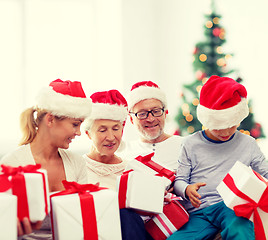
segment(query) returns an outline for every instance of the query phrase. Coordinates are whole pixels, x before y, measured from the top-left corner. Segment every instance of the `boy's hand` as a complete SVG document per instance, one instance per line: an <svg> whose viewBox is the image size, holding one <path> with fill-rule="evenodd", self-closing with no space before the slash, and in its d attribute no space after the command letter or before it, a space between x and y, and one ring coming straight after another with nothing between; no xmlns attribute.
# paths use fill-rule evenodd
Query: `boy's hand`
<svg viewBox="0 0 268 240"><path fill-rule="evenodd" d="M202 197L197 193L199 192L196 192L200 189L199 188L206 185L206 183L203 183L199 182L201 183L197 183L189 185L188 185L185 192L191 202L192 205L197 208L200 206L201 202L199 199Z"/></svg>

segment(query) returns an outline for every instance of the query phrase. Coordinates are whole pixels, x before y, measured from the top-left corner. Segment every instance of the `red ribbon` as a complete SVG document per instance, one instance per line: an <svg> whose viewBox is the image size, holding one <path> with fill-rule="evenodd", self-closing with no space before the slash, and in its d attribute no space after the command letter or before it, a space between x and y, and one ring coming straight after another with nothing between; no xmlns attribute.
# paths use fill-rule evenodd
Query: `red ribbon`
<svg viewBox="0 0 268 240"><path fill-rule="evenodd" d="M228 187L231 191L239 197L249 202L247 203L235 206L234 209L235 214L240 217L244 217L249 219L252 214L253 214L253 218L255 235L256 240L266 240L265 233L261 218L257 209L258 208L268 213L268 188L267 186L261 197L258 203L257 203L252 199L246 195L237 188L233 179L230 174L227 174L223 181ZM254 171L253 171L258 177L261 181L263 181L267 184L264 180L259 174Z"/></svg>
<svg viewBox="0 0 268 240"><path fill-rule="evenodd" d="M0 175L0 181L1 183L0 188L0 192L4 192L11 188L12 188L12 183L8 178L9 176L13 176L19 173L28 172L31 170L35 170L41 167L36 168L37 165L28 165L23 167L21 166L17 167L13 167L4 165L1 165L2 171L5 174Z"/></svg>
<svg viewBox="0 0 268 240"><path fill-rule="evenodd" d="M107 188L96 186L98 185L90 184L79 184L75 182L69 182L65 180L61 181L66 189L62 191L51 195L51 197L71 194L78 193L80 201L82 218L83 226L84 240L98 240L98 234L96 217L94 201L93 195L89 193L91 192L95 192L100 190L107 189ZM52 227L53 233L54 235L54 230Z"/></svg>
<svg viewBox="0 0 268 240"><path fill-rule="evenodd" d="M154 155L154 153L152 153L145 156L139 156L135 158L135 159L149 167L155 171L158 172L157 176L163 176L167 178L172 182L175 180L175 176L174 172L170 170L165 168L159 164L151 160L151 159Z"/></svg>
<svg viewBox="0 0 268 240"><path fill-rule="evenodd" d="M17 200L18 206L18 216L19 220L21 220L25 217L29 218L29 210L27 194L24 173L34 173L41 174L43 181L44 196L45 202L45 213L48 214L47 190L47 188L44 173L37 171L37 170L41 168L41 164L37 164L35 165L28 165L24 166L14 167L3 165L1 165L3 175L1 175L1 184L2 186L2 181L3 179L3 184L2 189L6 189L12 188L12 194L17 196L18 202ZM9 180L10 175L11 176L11 180Z"/></svg>
<svg viewBox="0 0 268 240"><path fill-rule="evenodd" d="M12 188L12 185L8 178L4 175L0 175L0 192L6 192L8 189Z"/></svg>
<svg viewBox="0 0 268 240"><path fill-rule="evenodd" d="M5 165L1 165L2 169L2 171L5 175L12 176L13 176L19 173L32 173L37 172L35 171L41 168L41 165L39 164L35 164L37 165L30 165L15 167Z"/></svg>
<svg viewBox="0 0 268 240"><path fill-rule="evenodd" d="M128 170L130 171L126 171L120 176L120 180L118 194L119 207L120 209L125 208L126 208L126 203L127 189L129 174L129 173L134 170Z"/></svg>

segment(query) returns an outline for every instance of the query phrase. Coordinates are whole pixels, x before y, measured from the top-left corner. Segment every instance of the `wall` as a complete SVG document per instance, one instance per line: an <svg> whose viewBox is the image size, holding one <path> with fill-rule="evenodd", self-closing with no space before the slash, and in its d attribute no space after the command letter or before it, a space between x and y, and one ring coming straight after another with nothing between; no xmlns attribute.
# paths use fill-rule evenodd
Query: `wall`
<svg viewBox="0 0 268 240"><path fill-rule="evenodd" d="M0 0L0 15L2 35L0 40L1 88L0 100L2 112L1 122L0 155L5 153L15 148L20 138L19 123L19 113L26 107L32 106L36 94L42 86L47 86L49 82L57 78L81 81L88 96L94 91L112 88L116 88L126 94L134 82L142 80L153 80L167 93L169 106L169 116L167 124L167 131L171 132L175 129L174 117L180 102L179 96L182 90L182 84L192 82L194 78L192 68L192 52L195 44L203 39L204 14L208 12L210 4L209 0L204 1L192 0L187 1L177 0ZM267 25L267 11L268 3L264 0L254 2L217 0L218 11L222 16L222 24L226 31L226 43L223 51L235 53L230 67L238 70L249 92L249 97L253 99L256 120L263 124L267 137L266 119L267 115L265 98L267 86L266 65L268 34L265 30ZM71 149L82 152L88 148L88 139L83 135L75 140L71 145ZM127 140L138 137L136 133L128 122L124 136Z"/></svg>

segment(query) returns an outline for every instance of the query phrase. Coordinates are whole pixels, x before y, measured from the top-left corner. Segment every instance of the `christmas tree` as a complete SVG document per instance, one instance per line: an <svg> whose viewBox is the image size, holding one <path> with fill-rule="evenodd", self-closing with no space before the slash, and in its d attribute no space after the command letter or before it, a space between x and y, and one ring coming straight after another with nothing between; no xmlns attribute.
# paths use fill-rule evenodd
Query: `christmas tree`
<svg viewBox="0 0 268 240"><path fill-rule="evenodd" d="M228 60L232 57L232 54L224 53L222 45L225 43L225 29L220 25L221 16L215 13L215 8L214 3L212 0L211 8L212 10L210 14L205 15L206 19L204 30L205 40L196 44L193 53L193 66L195 74L195 81L190 84L183 85L184 91L181 95L181 105L175 119L179 126L179 128L175 134L182 135L187 135L202 129L202 125L198 120L196 114L196 108L199 103L199 93L203 85L211 75L227 76L236 72L234 69L228 69L227 64ZM265 137L263 131L262 126L254 121L254 117L252 109L252 101L248 100L250 112L247 118L243 120L238 128L243 133L250 135L256 139ZM239 77L236 77L236 81L240 82L243 80Z"/></svg>

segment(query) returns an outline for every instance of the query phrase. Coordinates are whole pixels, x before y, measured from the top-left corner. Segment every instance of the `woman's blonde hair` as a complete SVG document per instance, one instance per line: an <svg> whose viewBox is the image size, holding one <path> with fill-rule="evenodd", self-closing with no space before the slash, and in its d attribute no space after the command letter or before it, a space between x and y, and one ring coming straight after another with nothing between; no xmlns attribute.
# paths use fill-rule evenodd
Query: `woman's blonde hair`
<svg viewBox="0 0 268 240"><path fill-rule="evenodd" d="M20 145L25 145L32 142L34 139L37 133L38 128L40 123L48 112L49 111L37 109L31 107L22 112L20 116L20 126L22 133L22 138L19 144ZM62 120L67 118L64 116L55 116L54 114L54 117L58 120Z"/></svg>
<svg viewBox="0 0 268 240"><path fill-rule="evenodd" d="M24 145L32 142L36 135L38 126L46 114L48 112L44 110L43 111L37 110L32 107L31 107L22 112L20 116L20 126L22 133L22 138L19 144L20 145ZM36 111L36 117L35 119L34 114Z"/></svg>

